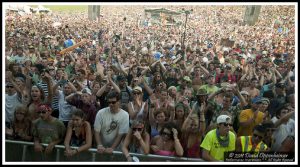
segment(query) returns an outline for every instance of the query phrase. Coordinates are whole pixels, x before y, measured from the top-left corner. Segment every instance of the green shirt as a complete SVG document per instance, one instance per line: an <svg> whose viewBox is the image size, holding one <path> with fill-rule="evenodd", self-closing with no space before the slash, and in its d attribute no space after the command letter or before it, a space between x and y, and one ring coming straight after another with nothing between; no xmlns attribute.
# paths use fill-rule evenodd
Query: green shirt
<svg viewBox="0 0 300 167"><path fill-rule="evenodd" d="M234 151L235 149L236 136L235 135L233 132L229 131L229 143L228 147L222 147L218 141L216 133L216 129L209 131L206 135L200 146L201 147L209 152L210 155L215 159L224 161L224 153L227 152Z"/></svg>
<svg viewBox="0 0 300 167"><path fill-rule="evenodd" d="M40 118L33 122L33 136L39 138L40 142L40 143L44 143L48 144L54 141L59 139L64 140L66 129L62 121L59 120L55 118L55 119L50 122L46 122Z"/></svg>

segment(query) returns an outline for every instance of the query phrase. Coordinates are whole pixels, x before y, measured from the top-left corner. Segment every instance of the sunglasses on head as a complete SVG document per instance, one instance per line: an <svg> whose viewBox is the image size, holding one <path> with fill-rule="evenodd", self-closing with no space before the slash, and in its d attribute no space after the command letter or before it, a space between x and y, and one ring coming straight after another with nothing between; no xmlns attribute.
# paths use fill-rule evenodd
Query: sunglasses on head
<svg viewBox="0 0 300 167"><path fill-rule="evenodd" d="M253 134L253 137L256 138L257 138L257 137L261 140L263 137L256 134Z"/></svg>
<svg viewBox="0 0 300 167"><path fill-rule="evenodd" d="M108 101L108 104L114 104L118 101Z"/></svg>
<svg viewBox="0 0 300 167"><path fill-rule="evenodd" d="M228 123L221 123L225 126L232 126L232 124Z"/></svg>
<svg viewBox="0 0 300 167"><path fill-rule="evenodd" d="M144 128L134 128L131 130L136 131L137 131L141 132L143 129Z"/></svg>

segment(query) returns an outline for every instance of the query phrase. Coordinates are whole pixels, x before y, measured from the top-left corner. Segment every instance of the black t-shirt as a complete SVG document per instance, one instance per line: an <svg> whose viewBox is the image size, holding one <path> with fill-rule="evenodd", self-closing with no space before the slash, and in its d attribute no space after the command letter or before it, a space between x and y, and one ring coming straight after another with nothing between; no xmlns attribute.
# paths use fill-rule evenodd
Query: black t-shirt
<svg viewBox="0 0 300 167"><path fill-rule="evenodd" d="M99 101L100 101L100 109L102 109L106 107L108 107L108 103L106 97L108 93L109 92L105 92L100 96L96 96L96 100Z"/></svg>
<svg viewBox="0 0 300 167"><path fill-rule="evenodd" d="M165 81L166 83L168 89L170 86L178 86L178 79L176 78L172 78L168 77L168 79L167 77Z"/></svg>

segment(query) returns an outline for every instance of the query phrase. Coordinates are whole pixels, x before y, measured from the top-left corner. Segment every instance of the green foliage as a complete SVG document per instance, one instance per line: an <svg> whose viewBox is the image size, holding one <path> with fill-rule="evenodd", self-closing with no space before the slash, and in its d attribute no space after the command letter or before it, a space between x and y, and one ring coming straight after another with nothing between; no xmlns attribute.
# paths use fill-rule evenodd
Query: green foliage
<svg viewBox="0 0 300 167"><path fill-rule="evenodd" d="M75 12L73 11L80 12L84 12L88 10L88 6L86 5L42 5L46 8L48 8L53 11L57 11L70 12ZM33 7L37 7L37 5L30 5Z"/></svg>

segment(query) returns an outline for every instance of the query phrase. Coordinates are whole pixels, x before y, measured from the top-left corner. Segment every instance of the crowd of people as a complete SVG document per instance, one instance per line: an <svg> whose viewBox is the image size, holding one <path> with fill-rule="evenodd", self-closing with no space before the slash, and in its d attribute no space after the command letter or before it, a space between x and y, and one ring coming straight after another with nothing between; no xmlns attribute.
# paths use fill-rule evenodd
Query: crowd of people
<svg viewBox="0 0 300 167"><path fill-rule="evenodd" d="M190 9L185 35L183 26L151 25L151 18L143 18L144 9L152 6L124 6L101 6L101 16L95 21L90 21L86 13L76 13L54 12L50 14L36 14L21 16L13 12L6 12L5 25L5 122L6 139L18 140L34 142L34 151L39 152L51 153L55 145L60 144L65 146L65 156L70 157L92 148L96 148L99 154L111 154L115 151L122 151L127 161L133 161L131 153L153 154L167 156L198 158L208 161L224 161L224 153L229 151L248 152L295 152L295 6L281 5L268 5L262 6L258 20L254 26L245 25L243 18L245 6L165 6L173 10ZM87 41L72 50L65 52L65 48L69 48L82 41ZM231 46L221 43L223 38L235 42ZM49 144L45 149L40 143Z"/></svg>

